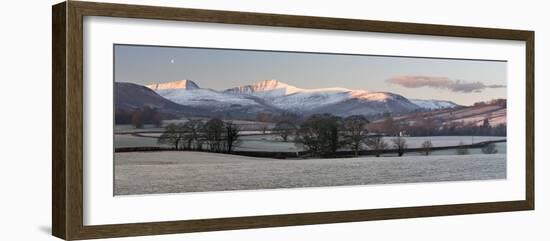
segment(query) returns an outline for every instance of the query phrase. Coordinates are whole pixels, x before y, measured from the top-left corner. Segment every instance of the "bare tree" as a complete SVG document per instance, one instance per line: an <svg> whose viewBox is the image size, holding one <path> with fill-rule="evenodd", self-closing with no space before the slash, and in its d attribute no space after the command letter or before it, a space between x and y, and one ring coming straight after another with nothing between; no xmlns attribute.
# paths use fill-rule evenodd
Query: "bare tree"
<svg viewBox="0 0 550 241"><path fill-rule="evenodd" d="M201 132L203 129L204 123L200 120L190 120L183 125L183 130L185 135L186 143L185 149L202 149L199 145L203 145L199 139L201 139Z"/></svg>
<svg viewBox="0 0 550 241"><path fill-rule="evenodd" d="M278 122L273 129L274 132L282 138L284 142L287 142L289 137L295 134L296 130L296 127L292 122L284 120L279 122Z"/></svg>
<svg viewBox="0 0 550 241"><path fill-rule="evenodd" d="M364 116L360 115L351 115L353 116L346 117L343 121L344 137L347 144L354 152L355 156L358 156L359 152L363 149L363 145L367 137L368 132L367 128L367 124L369 124L369 122Z"/></svg>
<svg viewBox="0 0 550 241"><path fill-rule="evenodd" d="M494 154L498 152L497 148L496 150L496 145L494 143L490 143L481 148L482 152L482 153L487 154Z"/></svg>
<svg viewBox="0 0 550 241"><path fill-rule="evenodd" d="M233 148L238 142L239 135L239 131L240 131L237 125L236 125L231 122L226 122L225 125L226 135L225 133L226 146L225 144L228 153L232 153L231 152Z"/></svg>
<svg viewBox="0 0 550 241"><path fill-rule="evenodd" d="M433 145L431 141L429 140L425 140L421 145L421 149L420 153L421 153L426 156L431 154Z"/></svg>
<svg viewBox="0 0 550 241"><path fill-rule="evenodd" d="M340 138L341 126L341 118L339 117L328 114L317 114L311 116L305 120L298 130L296 135L295 142L298 144L302 144L305 149L309 151L314 155L327 155L333 154L341 147L343 143Z"/></svg>
<svg viewBox="0 0 550 241"><path fill-rule="evenodd" d="M321 151L321 135L316 126L311 120L307 120L307 121L303 123L297 131L296 137L294 140L296 145L301 144L305 150L309 151L315 155L319 154Z"/></svg>
<svg viewBox="0 0 550 241"><path fill-rule="evenodd" d="M383 140L382 136L372 136L374 137L369 137L367 140L367 145L369 148L369 149L373 151L376 156L376 157L380 157L380 154L385 150L388 148L388 144Z"/></svg>
<svg viewBox="0 0 550 241"><path fill-rule="evenodd" d="M204 129L204 124L199 133L199 135L195 142L195 150L202 151L204 147L205 140Z"/></svg>
<svg viewBox="0 0 550 241"><path fill-rule="evenodd" d="M165 131L163 133L158 139L158 143L161 144L168 144L174 146L174 149L180 149L180 144L184 139L183 125L181 124L174 124L172 123L165 127Z"/></svg>
<svg viewBox="0 0 550 241"><path fill-rule="evenodd" d="M210 119L204 126L204 137L205 141L208 146L209 150L213 152L221 152L223 149L223 145L224 125L223 121L217 118L213 118L215 119Z"/></svg>
<svg viewBox="0 0 550 241"><path fill-rule="evenodd" d="M465 144L461 141L460 141L457 149L456 150L457 155L465 155L469 154L469 151Z"/></svg>
<svg viewBox="0 0 550 241"><path fill-rule="evenodd" d="M392 140L394 149L396 149L398 153L398 156L402 156L405 152L405 150L407 147L406 141L404 137L398 136L398 137Z"/></svg>
<svg viewBox="0 0 550 241"><path fill-rule="evenodd" d="M336 117L325 120L325 124L328 132L328 141L327 145L328 147L329 153L336 153L337 150L342 146L344 142L340 140L340 136L341 126L340 118Z"/></svg>

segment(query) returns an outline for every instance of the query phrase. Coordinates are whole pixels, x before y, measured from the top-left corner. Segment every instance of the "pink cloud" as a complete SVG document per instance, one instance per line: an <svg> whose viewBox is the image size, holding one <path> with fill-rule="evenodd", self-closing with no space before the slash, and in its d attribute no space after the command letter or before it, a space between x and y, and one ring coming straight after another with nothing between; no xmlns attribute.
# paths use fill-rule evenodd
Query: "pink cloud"
<svg viewBox="0 0 550 241"><path fill-rule="evenodd" d="M386 82L399 85L408 88L412 88L429 87L433 88L446 89L456 92L468 93L475 92L480 92L487 88L505 88L505 85L487 85L481 82L470 82L459 80L452 80L446 77L429 76L411 75L404 75L402 76L397 76L386 80Z"/></svg>

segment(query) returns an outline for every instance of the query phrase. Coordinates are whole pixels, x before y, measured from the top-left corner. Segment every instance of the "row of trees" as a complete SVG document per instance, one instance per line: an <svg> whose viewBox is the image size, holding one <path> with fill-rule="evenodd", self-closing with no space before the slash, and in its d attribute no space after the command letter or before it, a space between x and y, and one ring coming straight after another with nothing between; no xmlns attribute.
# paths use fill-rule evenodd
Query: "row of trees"
<svg viewBox="0 0 550 241"><path fill-rule="evenodd" d="M434 118L418 116L418 117L406 120L395 120L393 117L389 116L382 121L377 123L373 123L369 125L370 129L378 133L384 133L388 135L399 135L401 132L411 136L466 136L474 135L483 136L506 136L506 124L499 124L493 127L490 123L489 118L485 118L481 124L478 124L474 122L450 122L446 123L445 120Z"/></svg>
<svg viewBox="0 0 550 241"><path fill-rule="evenodd" d="M330 156L335 154L340 149L347 148L353 151L356 156L363 150L369 150L378 157L386 150L393 149L400 157L404 154L407 148L407 143L404 137L398 136L392 139L389 143L384 140L382 135L376 135L370 134L367 128L369 121L363 116L355 115L344 118L328 114L320 114L310 116L298 126L289 121L284 121L278 122L272 130L273 133L279 135L284 142L288 141L293 138L295 143L303 146L304 149L316 156ZM419 152L424 155L430 155L434 146L430 140L426 140L420 145ZM482 148L482 152L488 154L492 154L497 152L495 144L488 144ZM457 155L469 154L467 146L462 141L457 149ZM483 126L489 126L486 121Z"/></svg>
<svg viewBox="0 0 550 241"><path fill-rule="evenodd" d="M367 118L361 115L354 115L344 118L328 114L317 114L305 119L298 127L291 122L286 120L278 122L272 130L273 132L281 137L284 142L288 141L292 136L295 143L303 146L304 149L317 156L329 156L334 155L340 148L347 148L353 151L356 156L362 151L367 149L373 151L378 158L386 149L394 148L400 157L404 154L407 147L406 140L401 137L397 137L391 141L391 145L384 141L381 135L369 135L369 131L367 127L370 122Z"/></svg>
<svg viewBox="0 0 550 241"><path fill-rule="evenodd" d="M213 152L223 152L230 153L239 142L239 134L240 130L237 125L236 125L231 122L225 122L218 118L214 118L205 122L201 120L193 120L183 123L175 124L173 123L166 126L163 134L158 138L158 142L162 144L167 144L172 146L176 149L183 150L207 150Z"/></svg>
<svg viewBox="0 0 550 241"><path fill-rule="evenodd" d="M273 132L279 135L284 141L288 141L291 136L294 136L294 142L302 146L313 155L318 156L329 156L334 155L340 148L348 148L353 151L356 156L363 150L370 149L378 156L385 150L391 147L378 135L370 135L367 126L370 122L363 116L359 115L354 115L343 118L328 114L318 114L308 117L300 126L294 126L291 122L285 121L280 122L273 128ZM407 146L405 138L398 137L392 140L392 147L395 148L400 156L404 153Z"/></svg>
<svg viewBox="0 0 550 241"><path fill-rule="evenodd" d="M494 154L498 152L498 149L497 149L495 144L494 143L490 143L486 145L484 145L481 149L482 153L487 154ZM465 155L469 154L469 151L466 145L462 142L460 142L456 152L459 155Z"/></svg>
<svg viewBox="0 0 550 241"><path fill-rule="evenodd" d="M335 156L337 151L345 148L351 150L357 156L364 150L369 150L378 157L385 151L389 149L395 150L399 156L403 155L407 148L407 143L404 137L397 136L388 143L384 140L382 135L370 134L367 128L369 122L364 116L355 115L344 118L328 114L311 115L299 125L295 125L292 121L284 120L277 123L272 129L272 133L279 135L284 142L293 141L315 156ZM207 121L199 120L191 120L184 123L166 125L164 133L157 139L159 143L171 145L174 149L183 150L205 150L213 152L222 152L231 153L240 142L240 128L232 122L226 122L216 117ZM421 144L419 152L425 155L430 155L433 147L431 141L427 140ZM489 144L482 148L483 153L491 154L497 151L494 144ZM468 147L461 143L457 149L457 154L468 154Z"/></svg>
<svg viewBox="0 0 550 241"><path fill-rule="evenodd" d="M476 102L472 105L475 106L489 106L496 105L501 107L506 108L507 104L507 100L505 99L492 99L494 100L484 101Z"/></svg>

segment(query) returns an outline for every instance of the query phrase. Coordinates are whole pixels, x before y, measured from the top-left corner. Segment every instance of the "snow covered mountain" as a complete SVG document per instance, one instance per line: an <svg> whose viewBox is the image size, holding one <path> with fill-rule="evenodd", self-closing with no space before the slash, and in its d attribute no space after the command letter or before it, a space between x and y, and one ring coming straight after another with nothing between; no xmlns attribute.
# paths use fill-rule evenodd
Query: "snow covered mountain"
<svg viewBox="0 0 550 241"><path fill-rule="evenodd" d="M291 94L302 91L304 90L294 86L275 80L263 80L265 81L260 81L250 85L241 86L228 89L223 92L227 93L236 94L252 95L267 98L273 98Z"/></svg>
<svg viewBox="0 0 550 241"><path fill-rule="evenodd" d="M223 91L227 93L242 94L246 94L258 96L266 98L272 97L273 98L291 95L297 93L307 93L330 92L349 92L349 89L341 88L328 88L306 89L299 88L295 86L290 85L277 80L262 80L264 81L259 81L251 85L247 85L236 87Z"/></svg>
<svg viewBox="0 0 550 241"><path fill-rule="evenodd" d="M234 105L249 105L247 106L261 105L253 98L243 98L243 97L216 91L211 89L201 88L195 83L187 80L170 82L147 85L147 86L163 97L179 104L191 106L214 106L218 108L225 108Z"/></svg>
<svg viewBox="0 0 550 241"><path fill-rule="evenodd" d="M352 90L344 88L330 88L304 89L275 80L266 80L247 85L231 88L223 91L201 88L195 82L188 80L152 84L147 86L166 99L184 106L189 106L205 108L215 113L229 113L240 116L253 117L258 113L263 112L274 113L291 112L305 115L319 113L329 113L342 116L358 114L365 115L374 115L387 112L394 113L405 113L421 109L438 109L451 107L457 105L451 102L428 100L418 100L412 101L400 95L387 92L373 92L365 90Z"/></svg>
<svg viewBox="0 0 550 241"><path fill-rule="evenodd" d="M262 98L268 103L278 108L288 111L308 114L319 113L329 113L341 115L360 114L366 115L387 112L407 112L420 108L404 97L399 95L385 92L372 92L364 90L352 90L338 87L330 88L303 89L275 80L264 80L251 85L247 85L226 90L223 92L244 95L250 95Z"/></svg>
<svg viewBox="0 0 550 241"><path fill-rule="evenodd" d="M188 80L182 80L178 81L168 82L146 85L151 89L161 96L169 100L184 106L191 106L210 110L208 115L226 116L229 113L235 114L239 117L254 118L258 112L279 112L276 109L268 105L260 98L249 95L238 95L227 93L205 88L200 88L195 82Z"/></svg>
<svg viewBox="0 0 550 241"><path fill-rule="evenodd" d="M178 104L163 97L149 88L137 84L124 82L115 82L114 88L115 94L115 112L128 112L148 106L156 109L163 113L177 116L182 115L192 115L201 116L208 113L208 109L191 106L185 106Z"/></svg>
<svg viewBox="0 0 550 241"><path fill-rule="evenodd" d="M146 86L147 87L153 90L158 91L156 90L176 89L185 89L189 90L194 89L199 89L199 86L194 82L190 80L177 80L179 81L175 81L160 83L151 84Z"/></svg>
<svg viewBox="0 0 550 241"><path fill-rule="evenodd" d="M411 102L424 109L431 110L443 109L452 108L459 106L455 103L450 101L436 100L428 100L414 99L410 99Z"/></svg>

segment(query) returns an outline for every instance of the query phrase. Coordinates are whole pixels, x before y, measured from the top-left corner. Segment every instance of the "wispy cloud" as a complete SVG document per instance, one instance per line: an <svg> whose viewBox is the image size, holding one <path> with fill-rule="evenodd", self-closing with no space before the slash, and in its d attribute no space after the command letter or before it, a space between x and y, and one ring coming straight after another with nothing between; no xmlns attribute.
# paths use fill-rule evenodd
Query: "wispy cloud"
<svg viewBox="0 0 550 241"><path fill-rule="evenodd" d="M460 92L465 93L480 92L487 88L505 88L505 85L487 85L479 81L475 82L469 82L461 80L452 80L446 77L423 76L411 75L405 75L403 76L397 76L386 80L388 83L400 85L407 88L412 88L429 87L433 88L446 89L450 90L454 92Z"/></svg>

